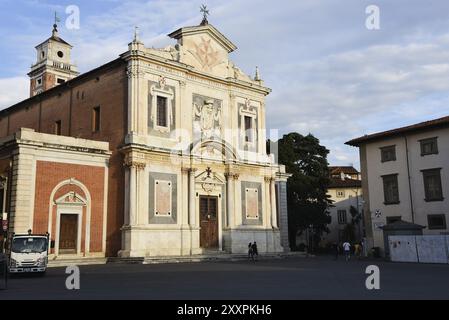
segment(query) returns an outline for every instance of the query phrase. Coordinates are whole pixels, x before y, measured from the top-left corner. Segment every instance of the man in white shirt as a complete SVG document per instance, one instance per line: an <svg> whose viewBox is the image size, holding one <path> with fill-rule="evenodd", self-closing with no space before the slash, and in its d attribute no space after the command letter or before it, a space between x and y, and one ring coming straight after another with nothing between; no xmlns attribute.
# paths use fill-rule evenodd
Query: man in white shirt
<svg viewBox="0 0 449 320"><path fill-rule="evenodd" d="M346 261L349 261L350 260L350 256L351 244L347 241L345 242L344 242L342 246L343 246L343 248L345 255Z"/></svg>

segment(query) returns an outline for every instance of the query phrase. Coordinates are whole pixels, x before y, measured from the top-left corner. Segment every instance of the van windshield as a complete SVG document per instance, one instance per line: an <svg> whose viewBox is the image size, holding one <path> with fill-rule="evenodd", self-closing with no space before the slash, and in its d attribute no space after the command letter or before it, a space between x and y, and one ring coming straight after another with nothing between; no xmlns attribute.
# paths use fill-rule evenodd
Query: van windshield
<svg viewBox="0 0 449 320"><path fill-rule="evenodd" d="M45 251L47 251L47 246L48 242L46 238L38 237L40 238L34 237L22 237L18 238L14 238L12 244L11 251L15 253L41 253Z"/></svg>

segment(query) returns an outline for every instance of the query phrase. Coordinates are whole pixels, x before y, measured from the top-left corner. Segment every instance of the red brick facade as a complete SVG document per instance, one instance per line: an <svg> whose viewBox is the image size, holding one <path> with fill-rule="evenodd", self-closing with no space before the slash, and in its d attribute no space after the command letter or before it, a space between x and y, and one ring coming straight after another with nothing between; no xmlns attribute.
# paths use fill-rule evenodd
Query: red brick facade
<svg viewBox="0 0 449 320"><path fill-rule="evenodd" d="M107 64L4 110L0 111L0 137L9 136L21 128L29 128L41 133L55 134L55 121L61 121L61 135L85 139L109 142L110 150L112 154L109 160L109 171L108 188L106 256L115 256L121 248L121 229L124 218L124 178L123 157L117 150L123 144L126 133L127 116L128 82L126 71L126 63L120 58ZM92 173L90 167L84 167L71 166L56 170L51 169L40 163L39 168L42 173L41 180L37 180L36 195L36 208L38 217L35 221L36 231L47 231L45 219L42 215L48 216L49 188L65 178L71 178L69 172L73 172L75 177L79 176L88 184L92 197L100 185L92 185L90 179L98 179L97 175ZM100 106L101 114L100 118L101 128L97 133L92 131L92 109ZM103 224L98 220L93 219L91 233L96 234L102 231L96 227ZM98 250L100 244L95 242L91 244L92 251ZM97 206L96 201L101 199L96 197L92 204L93 208ZM101 188L104 182L101 178ZM38 192L44 194L38 196Z"/></svg>
<svg viewBox="0 0 449 320"><path fill-rule="evenodd" d="M57 233L56 226L56 205L52 204L52 231L48 230L49 205L59 198L72 191L77 193L85 199L90 198L91 213L90 222L90 252L102 252L103 223L104 205L103 207L104 192L104 181L105 169L101 167L40 161L36 162L36 180L33 229L35 233L44 233L49 231L53 241ZM53 196L52 195L57 185L62 182L71 179L75 179L84 185L88 190L91 195L86 195L84 191L79 187L75 185L67 184L57 189ZM81 252L85 252L84 245L85 241L86 219L84 218L82 225ZM83 218L86 217L86 207L83 207Z"/></svg>

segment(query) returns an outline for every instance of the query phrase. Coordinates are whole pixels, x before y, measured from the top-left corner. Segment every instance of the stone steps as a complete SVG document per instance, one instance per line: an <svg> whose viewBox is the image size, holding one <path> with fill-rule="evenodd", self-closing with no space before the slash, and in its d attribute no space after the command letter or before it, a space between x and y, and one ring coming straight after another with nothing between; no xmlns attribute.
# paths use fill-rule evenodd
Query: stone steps
<svg viewBox="0 0 449 320"><path fill-rule="evenodd" d="M248 254L237 254L219 253L217 254L202 255L188 256L178 256L156 257L145 257L143 264L176 263L197 262L214 261L220 261L224 262L229 261L243 261L248 260ZM258 256L258 260L282 259L290 257L300 257L305 256L305 254L291 253L265 253Z"/></svg>
<svg viewBox="0 0 449 320"><path fill-rule="evenodd" d="M53 260L49 260L48 263L47 267L49 268L56 267L64 267L74 265L99 265L106 264L107 262L107 258L58 258Z"/></svg>
<svg viewBox="0 0 449 320"><path fill-rule="evenodd" d="M231 254L224 252L216 252L190 256L169 256L147 257L141 257L121 258L117 257L103 258L73 258L50 260L47 267L62 267L72 265L90 265L113 264L159 264L184 263L207 262L215 261L219 262L242 261L248 260L247 254ZM289 253L265 253L258 256L258 260L283 259L294 257L305 257L307 254L296 252L291 252Z"/></svg>
<svg viewBox="0 0 449 320"><path fill-rule="evenodd" d="M113 257L109 257L111 258L107 258L107 263L120 264L143 264L144 260L144 257L135 257L125 258Z"/></svg>

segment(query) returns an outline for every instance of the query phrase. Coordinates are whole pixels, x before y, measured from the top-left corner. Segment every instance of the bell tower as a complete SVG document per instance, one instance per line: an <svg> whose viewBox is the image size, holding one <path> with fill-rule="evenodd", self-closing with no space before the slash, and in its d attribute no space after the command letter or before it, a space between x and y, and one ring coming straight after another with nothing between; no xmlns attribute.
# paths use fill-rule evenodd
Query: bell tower
<svg viewBox="0 0 449 320"><path fill-rule="evenodd" d="M71 52L72 46L61 38L59 36L57 23L58 19L55 13L55 22L53 26L52 34L50 38L35 47L37 52L37 62L31 67L31 71L27 74L30 78L30 96L34 96L76 77L79 73L76 66L71 63Z"/></svg>

